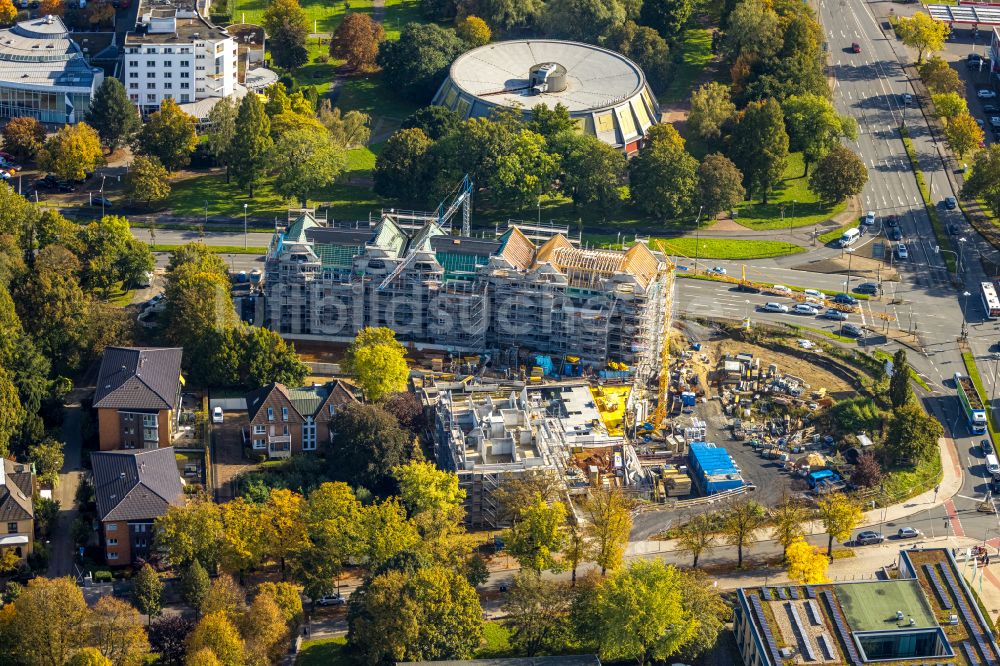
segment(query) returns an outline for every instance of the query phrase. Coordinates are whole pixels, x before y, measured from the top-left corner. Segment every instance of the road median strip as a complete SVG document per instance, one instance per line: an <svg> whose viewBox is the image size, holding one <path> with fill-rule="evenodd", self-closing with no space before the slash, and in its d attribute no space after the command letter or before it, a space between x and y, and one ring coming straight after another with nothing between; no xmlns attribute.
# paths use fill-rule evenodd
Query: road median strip
<svg viewBox="0 0 1000 666"><path fill-rule="evenodd" d="M948 251L941 253L947 269L951 273L956 273L956 260L952 252L950 240L934 206L929 189L924 179L908 129L904 126L900 128L900 135L919 190L936 240L940 248Z"/></svg>

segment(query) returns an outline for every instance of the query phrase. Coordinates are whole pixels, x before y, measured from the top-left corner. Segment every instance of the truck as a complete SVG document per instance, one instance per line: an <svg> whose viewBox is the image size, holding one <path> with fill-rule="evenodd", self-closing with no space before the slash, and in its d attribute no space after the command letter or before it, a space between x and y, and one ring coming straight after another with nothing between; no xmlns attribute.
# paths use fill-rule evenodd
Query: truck
<svg viewBox="0 0 1000 666"><path fill-rule="evenodd" d="M985 406L975 386L969 377L956 373L954 378L959 399L966 416L972 434L980 435L985 433L987 429L987 418Z"/></svg>

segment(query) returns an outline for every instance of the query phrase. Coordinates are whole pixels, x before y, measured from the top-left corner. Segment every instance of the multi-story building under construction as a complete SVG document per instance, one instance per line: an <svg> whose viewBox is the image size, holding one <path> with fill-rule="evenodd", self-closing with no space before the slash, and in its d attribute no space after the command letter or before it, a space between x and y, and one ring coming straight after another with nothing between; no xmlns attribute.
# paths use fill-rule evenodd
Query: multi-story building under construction
<svg viewBox="0 0 1000 666"><path fill-rule="evenodd" d="M638 242L626 251L579 248L560 232L534 242L515 225L493 239L452 235L433 219L409 226L387 214L375 225L363 222L348 226L328 225L306 212L275 233L265 261L265 324L289 339L348 341L364 326L392 327L401 341L458 352L486 353L516 349L520 352L579 357L583 363L601 367L612 361L651 367L655 364L669 316L672 275L663 259Z"/></svg>

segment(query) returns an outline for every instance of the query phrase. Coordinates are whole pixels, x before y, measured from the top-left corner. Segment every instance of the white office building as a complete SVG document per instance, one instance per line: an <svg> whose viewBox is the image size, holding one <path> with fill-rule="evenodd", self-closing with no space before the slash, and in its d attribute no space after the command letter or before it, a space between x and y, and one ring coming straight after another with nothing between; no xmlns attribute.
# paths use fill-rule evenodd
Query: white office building
<svg viewBox="0 0 1000 666"><path fill-rule="evenodd" d="M142 0L137 27L126 35L121 76L131 100L145 113L156 111L164 99L173 99L180 105L191 104L201 100L230 96L237 92L237 45L224 29L214 26L199 15L193 0Z"/></svg>

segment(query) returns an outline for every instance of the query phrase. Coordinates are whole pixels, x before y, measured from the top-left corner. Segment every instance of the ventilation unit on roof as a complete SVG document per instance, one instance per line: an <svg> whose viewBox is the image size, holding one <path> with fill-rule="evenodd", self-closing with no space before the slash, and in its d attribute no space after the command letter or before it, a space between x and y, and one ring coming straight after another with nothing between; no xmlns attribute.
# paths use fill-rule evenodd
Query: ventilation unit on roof
<svg viewBox="0 0 1000 666"><path fill-rule="evenodd" d="M905 617L903 612L901 610L897 610L896 613L896 620L898 621L902 621Z"/></svg>

